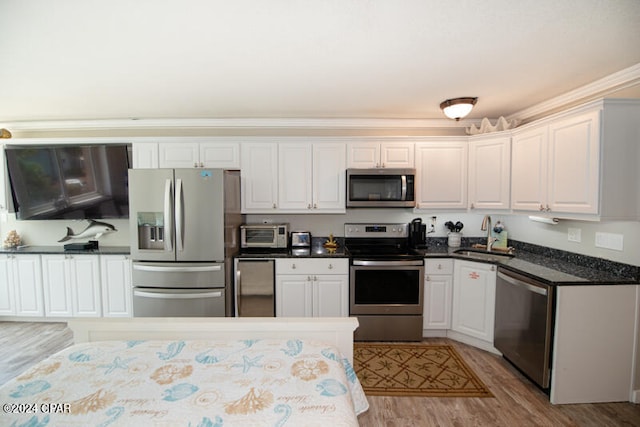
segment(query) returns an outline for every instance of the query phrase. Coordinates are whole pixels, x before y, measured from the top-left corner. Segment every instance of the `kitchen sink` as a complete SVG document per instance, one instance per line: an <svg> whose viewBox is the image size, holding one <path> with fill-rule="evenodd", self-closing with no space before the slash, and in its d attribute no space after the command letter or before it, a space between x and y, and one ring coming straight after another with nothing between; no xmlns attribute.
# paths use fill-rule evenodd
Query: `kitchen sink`
<svg viewBox="0 0 640 427"><path fill-rule="evenodd" d="M475 249L463 248L463 249L454 250L454 254L460 255L469 258L486 261L495 262L504 261L513 258L515 255L511 253L498 252L494 251L488 251L479 249Z"/></svg>

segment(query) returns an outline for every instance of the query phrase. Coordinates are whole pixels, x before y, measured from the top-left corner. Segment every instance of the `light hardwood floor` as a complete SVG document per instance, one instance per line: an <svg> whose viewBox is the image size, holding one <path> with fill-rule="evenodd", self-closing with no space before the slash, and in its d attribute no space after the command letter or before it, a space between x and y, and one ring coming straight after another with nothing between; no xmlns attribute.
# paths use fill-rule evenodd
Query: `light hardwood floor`
<svg viewBox="0 0 640 427"><path fill-rule="evenodd" d="M453 345L466 362L489 388L495 397L491 398L433 398L369 396L370 409L358 418L362 427L438 426L587 426L640 426L640 405L624 403L565 405L551 405L547 396L538 389L509 364L500 357L458 342L446 339L424 339L428 343ZM42 323L0 322L0 385L18 375L31 365L72 344L72 335L65 323Z"/></svg>

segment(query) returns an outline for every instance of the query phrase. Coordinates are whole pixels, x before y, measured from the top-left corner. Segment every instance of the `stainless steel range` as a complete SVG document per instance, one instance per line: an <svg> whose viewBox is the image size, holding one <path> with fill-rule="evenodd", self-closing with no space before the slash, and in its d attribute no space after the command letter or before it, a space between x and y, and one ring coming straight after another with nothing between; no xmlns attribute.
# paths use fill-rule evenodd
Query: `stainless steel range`
<svg viewBox="0 0 640 427"><path fill-rule="evenodd" d="M377 224L361 224L347 223L345 227L345 245L351 257L350 274L350 315L358 317L360 327L355 331L354 339L360 341L417 341L422 340L424 276L424 261L423 256L414 252L409 246L409 235L408 224L385 223Z"/></svg>

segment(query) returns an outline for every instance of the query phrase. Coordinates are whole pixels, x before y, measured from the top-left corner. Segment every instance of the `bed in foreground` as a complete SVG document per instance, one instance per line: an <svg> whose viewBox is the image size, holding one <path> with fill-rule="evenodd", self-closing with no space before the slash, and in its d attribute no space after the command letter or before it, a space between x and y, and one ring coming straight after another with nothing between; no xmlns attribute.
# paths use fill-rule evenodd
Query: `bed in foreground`
<svg viewBox="0 0 640 427"><path fill-rule="evenodd" d="M0 402L4 405L0 418L0 426L112 426L123 425L186 426L298 426L303 425L357 426L357 415L367 410L368 404L352 367L353 332L357 326L356 318L306 319L242 319L217 318L195 319L155 319L136 318L79 320L69 322L76 344L48 358L0 388Z"/></svg>

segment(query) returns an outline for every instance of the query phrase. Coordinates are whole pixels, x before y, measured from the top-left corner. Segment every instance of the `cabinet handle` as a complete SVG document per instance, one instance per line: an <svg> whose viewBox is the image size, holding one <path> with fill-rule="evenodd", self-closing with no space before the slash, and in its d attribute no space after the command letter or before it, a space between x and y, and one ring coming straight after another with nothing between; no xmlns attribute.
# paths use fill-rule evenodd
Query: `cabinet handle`
<svg viewBox="0 0 640 427"><path fill-rule="evenodd" d="M195 167L193 168L197 168L198 166L197 162L194 162L193 166Z"/></svg>
<svg viewBox="0 0 640 427"><path fill-rule="evenodd" d="M490 269L491 271L495 271L496 267L492 265Z"/></svg>
<svg viewBox="0 0 640 427"><path fill-rule="evenodd" d="M273 209L276 209L276 205L277 204L273 203Z"/></svg>
<svg viewBox="0 0 640 427"><path fill-rule="evenodd" d="M311 204L308 204L308 205L307 209L311 209L312 208Z"/></svg>
<svg viewBox="0 0 640 427"><path fill-rule="evenodd" d="M333 265L331 264L329 264L328 269L333 269Z"/></svg>
<svg viewBox="0 0 640 427"><path fill-rule="evenodd" d="M317 209L317 205L318 204L314 203L313 208L316 209Z"/></svg>
<svg viewBox="0 0 640 427"><path fill-rule="evenodd" d="M430 276L427 275L425 278L426 281L431 281Z"/></svg>
<svg viewBox="0 0 640 427"><path fill-rule="evenodd" d="M296 269L296 265L294 264L292 264L291 268L294 269Z"/></svg>
<svg viewBox="0 0 640 427"><path fill-rule="evenodd" d="M442 264L438 264L438 265L437 269L440 270L442 269Z"/></svg>
<svg viewBox="0 0 640 427"><path fill-rule="evenodd" d="M203 168L204 168L204 163L202 162L200 162L200 167Z"/></svg>
<svg viewBox="0 0 640 427"><path fill-rule="evenodd" d="M311 276L307 276L307 281L309 281L307 282L312 281Z"/></svg>
<svg viewBox="0 0 640 427"><path fill-rule="evenodd" d="M551 211L550 207L548 206L550 205L547 205L546 210L547 212Z"/></svg>
<svg viewBox="0 0 640 427"><path fill-rule="evenodd" d="M544 211L544 207L541 203L539 210L540 211Z"/></svg>
<svg viewBox="0 0 640 427"><path fill-rule="evenodd" d="M471 203L470 208L471 209L475 209L474 203Z"/></svg>

